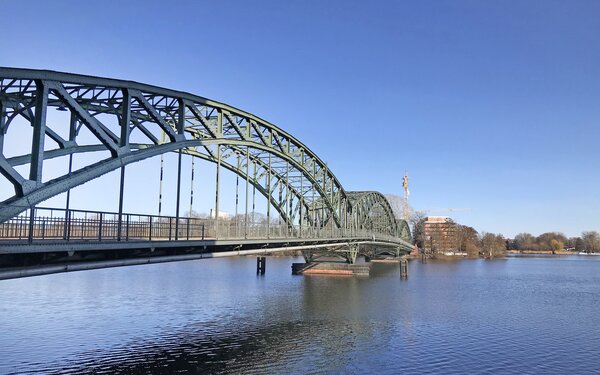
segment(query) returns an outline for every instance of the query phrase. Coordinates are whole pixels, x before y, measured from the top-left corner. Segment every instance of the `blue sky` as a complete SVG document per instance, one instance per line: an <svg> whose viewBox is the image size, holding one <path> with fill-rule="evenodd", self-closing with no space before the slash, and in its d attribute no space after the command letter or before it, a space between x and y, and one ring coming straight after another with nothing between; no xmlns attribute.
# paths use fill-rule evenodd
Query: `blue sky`
<svg viewBox="0 0 600 375"><path fill-rule="evenodd" d="M48 69L132 80L189 92L218 100L254 113L293 134L325 160L347 190L372 190L401 195L403 170L410 174L411 203L417 210L467 206L471 211L450 214L458 221L481 230L512 236L520 232L560 231L575 236L583 230L600 230L599 172L600 97L600 1L543 1L380 1L376 2L322 1L109 1L99 3L76 1L0 1L4 36L0 42L0 65ZM90 200L81 192L80 201ZM128 209L138 210L133 202Z"/></svg>

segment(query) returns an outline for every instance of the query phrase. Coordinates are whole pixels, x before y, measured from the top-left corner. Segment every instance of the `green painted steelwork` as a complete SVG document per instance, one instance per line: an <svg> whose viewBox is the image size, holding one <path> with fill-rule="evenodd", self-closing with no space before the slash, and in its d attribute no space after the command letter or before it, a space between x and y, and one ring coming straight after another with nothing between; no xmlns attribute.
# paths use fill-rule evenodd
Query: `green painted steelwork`
<svg viewBox="0 0 600 375"><path fill-rule="evenodd" d="M252 213L256 191L268 199L267 215L270 220L272 206L291 230L304 233L304 228L334 228L393 236L406 248L411 240L407 222L395 218L386 197L376 192L347 192L322 160L300 141L280 128L254 115L231 106L191 94L128 81L41 70L0 68L0 152L3 148L4 134L12 130L16 118L24 118L33 128L32 144L24 146L22 155L7 158L2 151L0 158L0 173L14 188L14 195L0 203L0 223L7 221L41 202L109 172L144 159L170 152L179 152L178 181L181 177L181 155L186 154L216 163L215 218L219 215L220 170L224 168L233 172L252 186ZM43 183L44 161L57 157L95 151L106 151L105 159L50 180ZM71 115L69 140L65 139L45 119L48 108L70 111ZM92 145L78 145L78 132L81 127L87 128L98 141ZM47 136L57 143L57 149L45 149L44 142ZM14 168L20 165L29 165L29 175L24 177ZM131 142L131 134L145 138L145 142ZM179 217L179 182L177 213ZM246 189L246 206L249 200Z"/></svg>

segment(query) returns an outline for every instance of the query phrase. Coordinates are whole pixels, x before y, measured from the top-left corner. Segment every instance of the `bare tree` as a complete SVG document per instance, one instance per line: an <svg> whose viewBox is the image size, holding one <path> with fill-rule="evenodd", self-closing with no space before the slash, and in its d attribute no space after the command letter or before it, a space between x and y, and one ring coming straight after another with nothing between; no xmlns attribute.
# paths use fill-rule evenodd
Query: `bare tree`
<svg viewBox="0 0 600 375"><path fill-rule="evenodd" d="M563 233L557 232L546 232L537 237L536 240L539 250L551 250L555 251L558 250L562 250L567 239Z"/></svg>
<svg viewBox="0 0 600 375"><path fill-rule="evenodd" d="M425 216L423 213L413 212L409 220L409 227L410 225L413 241L413 243L417 245L420 249L425 247L424 240L425 242L424 233L424 228Z"/></svg>
<svg viewBox="0 0 600 375"><path fill-rule="evenodd" d="M583 241L584 248L586 252L599 252L600 250L600 235L598 232L594 231L583 231L581 237Z"/></svg>
<svg viewBox="0 0 600 375"><path fill-rule="evenodd" d="M404 198L398 195L390 194L385 195L391 207L395 217L398 219L404 219ZM409 223L413 215L418 214L409 204L408 209L408 213L407 217L409 217Z"/></svg>
<svg viewBox="0 0 600 375"><path fill-rule="evenodd" d="M552 239L550 245L552 249L553 253L557 251L560 251L564 249L564 243L556 239Z"/></svg>
<svg viewBox="0 0 600 375"><path fill-rule="evenodd" d="M458 248L460 252L467 253L468 257L475 258L479 256L480 249L479 244L478 232L473 228L469 226L461 225L457 225L457 230Z"/></svg>
<svg viewBox="0 0 600 375"><path fill-rule="evenodd" d="M575 250L578 252L582 251L585 249L585 245L582 238L581 237L577 237L576 239L575 246Z"/></svg>
<svg viewBox="0 0 600 375"><path fill-rule="evenodd" d="M483 256L487 258L491 258L499 256L504 256L506 252L506 241L501 234L497 234L482 232L480 236L481 251Z"/></svg>
<svg viewBox="0 0 600 375"><path fill-rule="evenodd" d="M538 245L537 247L536 238L532 234L528 233L520 233L515 236L514 241L513 241L515 249L520 250L538 250Z"/></svg>
<svg viewBox="0 0 600 375"><path fill-rule="evenodd" d="M423 240L424 242L423 233L423 222L426 216L426 213L415 211L409 204L408 209L408 223L411 230L413 241L418 247L422 248L424 247ZM385 196L389 203L396 219L404 219L404 198L401 196L393 194L386 194Z"/></svg>
<svg viewBox="0 0 600 375"><path fill-rule="evenodd" d="M401 196L393 194L386 194L385 196L389 203L396 218L399 219L403 218L403 199Z"/></svg>
<svg viewBox="0 0 600 375"><path fill-rule="evenodd" d="M411 228L414 228L418 223L423 221L426 217L426 214L422 212L413 211L410 216L408 225L409 224Z"/></svg>

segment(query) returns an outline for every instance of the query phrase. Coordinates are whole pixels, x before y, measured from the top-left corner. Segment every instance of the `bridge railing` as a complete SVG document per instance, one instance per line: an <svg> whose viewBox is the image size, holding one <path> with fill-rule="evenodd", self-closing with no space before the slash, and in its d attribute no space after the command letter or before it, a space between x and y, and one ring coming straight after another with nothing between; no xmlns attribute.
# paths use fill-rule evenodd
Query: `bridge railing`
<svg viewBox="0 0 600 375"><path fill-rule="evenodd" d="M71 210L51 208L36 208L25 211L20 215L0 224L0 243L8 241L17 243L81 241L91 242L112 241L161 241L247 239L275 239L298 238L315 239L367 237L375 239L393 241L395 237L342 228L328 228L260 222L246 222L239 220L208 219L189 217L176 217L134 214L80 210Z"/></svg>

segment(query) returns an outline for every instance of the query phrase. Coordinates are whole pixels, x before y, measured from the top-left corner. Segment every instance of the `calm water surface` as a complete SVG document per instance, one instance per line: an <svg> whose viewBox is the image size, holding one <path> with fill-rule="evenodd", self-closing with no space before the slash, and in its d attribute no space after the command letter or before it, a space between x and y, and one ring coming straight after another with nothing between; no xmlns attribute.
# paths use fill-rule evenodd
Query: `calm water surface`
<svg viewBox="0 0 600 375"><path fill-rule="evenodd" d="M397 264L374 264L370 278L318 276L291 276L292 258L267 258L267 275L255 276L255 257L206 260L109 269L0 281L0 373L272 373L395 374L399 373L480 374L583 374L600 372L600 258L575 256L556 258L511 258L491 261L471 260L452 262L409 263L410 279L401 282Z"/></svg>

